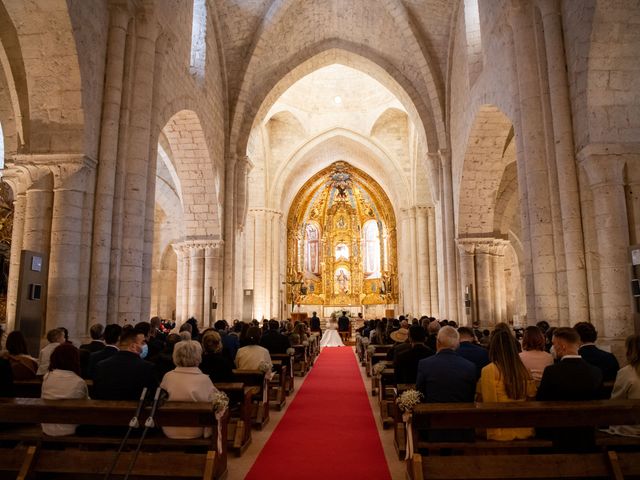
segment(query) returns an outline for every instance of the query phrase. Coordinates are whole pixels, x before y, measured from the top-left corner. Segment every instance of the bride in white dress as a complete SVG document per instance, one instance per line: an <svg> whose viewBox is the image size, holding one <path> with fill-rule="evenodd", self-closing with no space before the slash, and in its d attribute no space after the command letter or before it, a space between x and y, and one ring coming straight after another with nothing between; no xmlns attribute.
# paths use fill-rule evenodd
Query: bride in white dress
<svg viewBox="0 0 640 480"><path fill-rule="evenodd" d="M326 329L323 333L320 344L320 347L339 347L344 345L337 330L338 326L337 321L333 319L329 319L326 326Z"/></svg>

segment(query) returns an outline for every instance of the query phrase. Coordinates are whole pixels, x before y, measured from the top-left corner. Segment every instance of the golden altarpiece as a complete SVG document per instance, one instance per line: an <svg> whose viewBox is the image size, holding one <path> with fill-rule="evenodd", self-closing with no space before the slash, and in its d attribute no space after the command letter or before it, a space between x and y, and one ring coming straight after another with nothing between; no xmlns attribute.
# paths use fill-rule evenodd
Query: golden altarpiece
<svg viewBox="0 0 640 480"><path fill-rule="evenodd" d="M392 305L397 303L397 249L395 216L388 197L377 182L360 170L340 160L318 173L306 182L294 200L288 217L287 230L288 254L287 259L287 297L299 305L351 306L368 305Z"/></svg>

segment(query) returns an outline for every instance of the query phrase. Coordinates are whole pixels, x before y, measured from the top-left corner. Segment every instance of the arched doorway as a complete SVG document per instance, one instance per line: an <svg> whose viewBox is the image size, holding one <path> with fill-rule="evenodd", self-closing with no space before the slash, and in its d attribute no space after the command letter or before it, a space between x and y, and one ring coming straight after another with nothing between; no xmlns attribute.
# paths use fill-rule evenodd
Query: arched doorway
<svg viewBox="0 0 640 480"><path fill-rule="evenodd" d="M287 223L287 297L300 311L313 310L322 304L325 316L336 310L345 308L359 311L363 307L369 316L383 316L385 308L395 305L398 300L398 284L396 220L389 198L377 182L364 172L344 161L338 161L317 173L305 183L296 196L289 212Z"/></svg>

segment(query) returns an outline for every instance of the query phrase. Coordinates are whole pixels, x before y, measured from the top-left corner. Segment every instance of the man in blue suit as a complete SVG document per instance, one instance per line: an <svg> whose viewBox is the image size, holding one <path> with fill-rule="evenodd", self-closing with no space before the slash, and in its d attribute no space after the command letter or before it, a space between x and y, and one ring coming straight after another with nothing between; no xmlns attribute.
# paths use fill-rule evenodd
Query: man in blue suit
<svg viewBox="0 0 640 480"><path fill-rule="evenodd" d="M475 364L455 353L459 346L459 334L453 327L445 326L439 330L436 340L437 354L419 361L418 367L416 387L424 396L424 401L428 403L473 402L475 398L477 375L477 368ZM469 441L473 436L473 430L432 430L427 431L427 440L434 441Z"/></svg>
<svg viewBox="0 0 640 480"><path fill-rule="evenodd" d="M487 349L474 343L473 344L475 335L469 327L458 327L458 331L460 338L459 348L457 350L458 355L470 361L476 365L478 376L479 379L482 369L483 368L490 363Z"/></svg>

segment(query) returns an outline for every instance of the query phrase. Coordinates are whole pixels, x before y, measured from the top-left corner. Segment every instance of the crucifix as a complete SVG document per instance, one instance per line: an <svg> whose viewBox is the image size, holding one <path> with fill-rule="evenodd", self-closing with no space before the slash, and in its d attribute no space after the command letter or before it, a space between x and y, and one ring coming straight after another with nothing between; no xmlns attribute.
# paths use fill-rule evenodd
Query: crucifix
<svg viewBox="0 0 640 480"><path fill-rule="evenodd" d="M303 284L303 282L301 281L289 280L290 281L282 282L283 285L289 285L290 287L291 295L290 300L291 298L291 313L293 313L293 311L295 303L295 299L296 295L295 288L296 285L300 287L301 288Z"/></svg>

